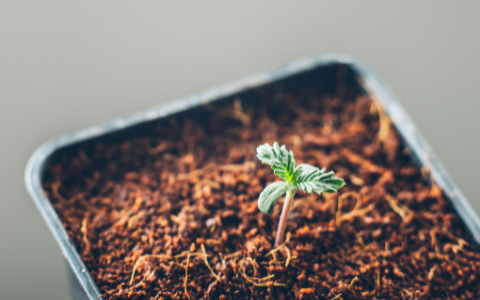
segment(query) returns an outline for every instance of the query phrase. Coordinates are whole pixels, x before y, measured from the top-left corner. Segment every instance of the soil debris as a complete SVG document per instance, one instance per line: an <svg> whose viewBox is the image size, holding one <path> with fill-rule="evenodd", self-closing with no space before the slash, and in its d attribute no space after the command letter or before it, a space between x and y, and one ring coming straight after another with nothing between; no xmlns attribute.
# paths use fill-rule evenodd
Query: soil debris
<svg viewBox="0 0 480 300"><path fill-rule="evenodd" d="M81 145L75 149L66 150L51 159L46 171L44 187L52 203L105 299L406 299L480 299L480 251L443 192L413 163L397 132L375 99L369 99L358 86L344 85L334 96L319 82L300 83L292 81L273 84L244 96L215 103L158 122L123 138L101 140ZM273 247L282 198L270 214L262 214L257 207L258 196L265 186L277 179L270 168L259 163L255 156L256 146L277 141L293 150L297 163L306 163L344 173L347 184L338 194L308 195L299 192L288 220L286 242L277 248Z"/></svg>

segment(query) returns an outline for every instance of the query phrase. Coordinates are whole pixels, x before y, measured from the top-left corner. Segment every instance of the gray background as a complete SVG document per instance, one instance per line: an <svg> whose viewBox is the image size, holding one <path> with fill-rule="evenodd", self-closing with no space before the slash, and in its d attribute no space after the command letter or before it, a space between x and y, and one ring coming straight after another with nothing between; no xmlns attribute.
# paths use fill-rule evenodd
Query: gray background
<svg viewBox="0 0 480 300"><path fill-rule="evenodd" d="M478 92L480 84L480 2L426 1L405 1L395 3L380 1L312 1L296 2L260 1L215 2L209 1L184 2L132 1L25 1L1 0L0 5L0 262L0 299L69 299L65 268L61 253L24 187L23 172L28 158L35 148L48 139L140 110L309 55L335 51L348 54L370 66L389 85L479 214L480 208L478 183L480 106Z"/></svg>

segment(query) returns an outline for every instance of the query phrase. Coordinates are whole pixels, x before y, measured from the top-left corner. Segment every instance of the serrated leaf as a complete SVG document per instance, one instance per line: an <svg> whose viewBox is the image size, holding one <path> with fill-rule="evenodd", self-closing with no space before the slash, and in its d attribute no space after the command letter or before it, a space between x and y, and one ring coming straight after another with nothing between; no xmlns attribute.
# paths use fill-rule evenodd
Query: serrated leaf
<svg viewBox="0 0 480 300"><path fill-rule="evenodd" d="M326 168L320 169L310 165L304 164L299 164L295 169L295 174L298 174L295 179L295 187L300 190L311 194L315 192L320 195L323 192L333 193L345 185L345 183L343 179L335 177L333 171L325 173Z"/></svg>
<svg viewBox="0 0 480 300"><path fill-rule="evenodd" d="M288 186L285 182L279 181L280 182L275 182L267 186L261 193L258 202L258 206L260 210L264 213L269 213L272 211L275 204L278 199L287 192Z"/></svg>
<svg viewBox="0 0 480 300"><path fill-rule="evenodd" d="M292 181L295 168L295 162L294 157L292 151L287 151L284 145L280 147L278 143L274 141L273 147L268 144L261 145L257 149L257 156L260 161L265 164L269 164L274 172L274 174L279 176L282 179L286 181Z"/></svg>

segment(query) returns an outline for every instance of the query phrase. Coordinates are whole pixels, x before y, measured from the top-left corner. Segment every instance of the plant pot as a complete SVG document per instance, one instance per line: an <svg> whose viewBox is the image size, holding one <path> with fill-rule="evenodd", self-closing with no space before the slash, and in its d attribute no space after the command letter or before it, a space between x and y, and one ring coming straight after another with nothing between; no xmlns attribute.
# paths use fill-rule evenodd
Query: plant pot
<svg viewBox="0 0 480 300"><path fill-rule="evenodd" d="M211 103L227 99L233 99L251 91L273 83L281 82L296 77L306 80L313 80L322 81L326 87L333 90L337 88L338 67L342 66L351 75L349 80L361 82L371 97L377 99L394 124L403 139L404 143L411 151L411 159L421 166L429 169L435 182L443 191L477 243L480 243L480 222L470 205L445 170L419 132L405 111L386 89L367 68L347 57L336 55L324 56L302 59L279 68L208 90L199 94L181 99L123 118L116 120L55 139L44 144L33 154L28 163L25 173L25 180L27 189L60 246L72 272L72 292L75 299L101 299L101 293L99 289L74 245L46 193L43 186L45 175L45 169L51 159L60 153L81 145L86 145L105 140L113 140L127 136L134 136L157 121L181 112L187 112L206 103Z"/></svg>

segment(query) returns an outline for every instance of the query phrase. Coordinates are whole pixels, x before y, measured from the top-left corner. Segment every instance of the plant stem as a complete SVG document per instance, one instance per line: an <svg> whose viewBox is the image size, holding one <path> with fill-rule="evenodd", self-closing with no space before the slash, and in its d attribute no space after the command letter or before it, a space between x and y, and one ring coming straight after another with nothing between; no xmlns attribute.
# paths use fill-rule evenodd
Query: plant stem
<svg viewBox="0 0 480 300"><path fill-rule="evenodd" d="M279 221L276 238L275 245L277 247L284 243L285 230L286 228L288 215L294 199L295 191L288 191L286 194L285 200L283 206L282 212Z"/></svg>

